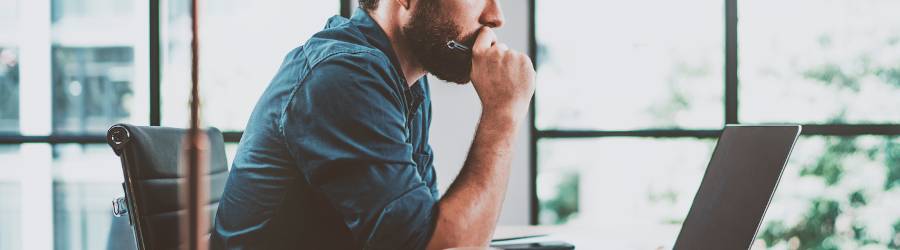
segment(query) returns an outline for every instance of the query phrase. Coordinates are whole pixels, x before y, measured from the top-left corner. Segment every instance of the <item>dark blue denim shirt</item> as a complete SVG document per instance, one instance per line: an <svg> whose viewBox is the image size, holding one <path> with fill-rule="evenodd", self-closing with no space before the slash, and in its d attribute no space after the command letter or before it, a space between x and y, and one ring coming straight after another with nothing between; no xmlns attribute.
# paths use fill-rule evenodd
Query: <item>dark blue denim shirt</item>
<svg viewBox="0 0 900 250"><path fill-rule="evenodd" d="M438 196L432 151L427 143L431 113L428 82L424 76L411 86L407 84L389 40L381 28L365 11L358 9L350 20L337 16L330 19L325 29L312 36L306 44L289 52L278 72L256 105L242 138L214 222L211 243L212 249L423 249L434 229Z"/></svg>

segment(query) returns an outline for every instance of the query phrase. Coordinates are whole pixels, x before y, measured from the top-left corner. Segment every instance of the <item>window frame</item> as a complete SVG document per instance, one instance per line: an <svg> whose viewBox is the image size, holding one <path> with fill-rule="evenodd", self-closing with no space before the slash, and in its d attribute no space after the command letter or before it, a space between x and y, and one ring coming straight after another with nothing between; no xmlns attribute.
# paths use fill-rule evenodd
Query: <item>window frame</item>
<svg viewBox="0 0 900 250"><path fill-rule="evenodd" d="M673 129L604 130L538 129L536 122L536 102L538 101L535 95L532 99L529 115L530 122L529 143L529 199L530 204L529 219L529 225L539 225L540 201L537 196L538 154L538 142L543 139L570 139L616 137L647 138L687 138L710 139L719 137L722 130ZM725 39L724 54L725 58L724 77L724 122L723 126L731 124L741 124L738 114L739 110L738 43L738 0L724 0ZM851 137L865 135L900 136L900 124L803 124L802 136L830 136ZM528 0L529 32L529 54L537 70L538 53L536 31L536 0Z"/></svg>
<svg viewBox="0 0 900 250"><path fill-rule="evenodd" d="M161 122L161 98L162 60L161 21L162 5L160 0L149 0L149 65L149 124L143 125L160 126ZM61 144L106 144L106 134L82 133L68 133L52 132L48 135L42 136L24 135L20 132L16 132L10 133L4 132L0 134L0 145L13 145L29 143L43 143L52 145ZM341 16L348 17L352 14L353 0L336 0L340 2L339 13ZM239 142L243 132L241 131L223 131L225 143L235 143Z"/></svg>
<svg viewBox="0 0 900 250"><path fill-rule="evenodd" d="M44 91L52 86L50 58L51 43L48 32L44 42L41 36L41 44L31 44L32 47L46 45L47 60L45 68L40 66L40 72L45 74L34 74L30 71L19 71L19 110L24 106L31 107L36 106L27 104L38 104L36 108L47 114L40 117L42 124L37 128L24 129L20 124L18 131L0 132L0 146L12 145L31 153L38 152L53 151L56 146L70 144L85 146L106 144L106 134L95 132L57 132L52 127L52 92L37 99L33 98L23 103L21 83L22 76L27 75L32 82L36 81L45 86L30 89L29 91ZM47 157L27 158L37 164L21 165L32 174L21 175L28 180L20 183L21 201L21 211L30 210L21 214L22 222L30 226L19 225L20 245L25 248L50 249L56 244L51 236L49 241L31 242L27 240L46 234L47 227L55 234L55 220L51 215L55 212L53 202L55 192L53 188L53 172L50 168L52 160L48 153ZM135 57L133 66L135 70L149 70L146 75L136 74L133 82L147 82L133 87L149 95L146 99L138 98L136 104L149 102L149 108L140 107L141 111L136 114L136 125L160 126L161 111L162 56L162 26L160 22L164 20L161 4L163 0L150 0L142 4L147 4L149 11L148 16L139 16L150 22L143 27L148 27L146 47L135 47L134 51L135 55L145 53L145 57ZM27 8L19 6L19 10L24 12L43 11L41 15L29 19L37 19L50 30L52 5L50 0L42 0L28 3ZM239 142L244 131L223 131L225 145ZM349 17L354 6L351 0L339 0L339 15ZM17 43L16 47L20 54L23 46ZM22 112L17 120L22 124ZM36 75L40 76L36 80L29 77ZM43 120L48 120L47 124L43 124ZM22 25L17 23L17 29ZM143 89L146 85L150 89Z"/></svg>

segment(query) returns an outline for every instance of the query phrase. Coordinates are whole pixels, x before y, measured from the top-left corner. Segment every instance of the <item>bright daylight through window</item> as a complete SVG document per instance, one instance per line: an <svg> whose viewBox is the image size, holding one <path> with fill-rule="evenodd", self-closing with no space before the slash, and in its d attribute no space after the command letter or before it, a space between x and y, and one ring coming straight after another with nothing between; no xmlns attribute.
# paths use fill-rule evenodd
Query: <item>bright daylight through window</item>
<svg viewBox="0 0 900 250"><path fill-rule="evenodd" d="M710 157L716 138L705 131L722 128L727 114L736 115L740 124L783 123L807 124L811 131L799 139L758 235L759 241L774 249L897 249L900 243L900 134L879 132L868 125L900 125L900 18L898 1L807 0L795 1L758 0L620 1L558 1L536 0L535 27L539 81L547 87L538 89L536 101L537 195L539 201L538 222L544 224L588 225L601 228L645 228L654 225L678 229L686 215ZM726 68L738 71L737 107L726 107ZM738 24L729 28L727 24L725 3L736 3ZM727 39L736 41L737 64L726 64ZM736 37L725 36L728 30L736 31ZM828 129L816 132L816 124Z"/></svg>

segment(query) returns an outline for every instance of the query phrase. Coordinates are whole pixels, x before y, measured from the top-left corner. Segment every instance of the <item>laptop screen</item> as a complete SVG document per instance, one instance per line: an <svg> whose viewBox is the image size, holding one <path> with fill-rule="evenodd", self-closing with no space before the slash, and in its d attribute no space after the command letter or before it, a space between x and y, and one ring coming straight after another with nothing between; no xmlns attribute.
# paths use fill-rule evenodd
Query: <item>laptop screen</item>
<svg viewBox="0 0 900 250"><path fill-rule="evenodd" d="M723 131L713 154L691 208L679 234L674 249L746 249L750 247L773 194L795 141L800 132L800 126L727 126Z"/></svg>

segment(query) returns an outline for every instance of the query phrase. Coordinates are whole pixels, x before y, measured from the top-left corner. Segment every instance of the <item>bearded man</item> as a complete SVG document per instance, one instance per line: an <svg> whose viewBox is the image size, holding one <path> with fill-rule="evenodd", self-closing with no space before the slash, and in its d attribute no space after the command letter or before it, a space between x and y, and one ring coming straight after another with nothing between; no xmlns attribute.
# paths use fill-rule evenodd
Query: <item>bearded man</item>
<svg viewBox="0 0 900 250"><path fill-rule="evenodd" d="M534 70L530 58L497 41L493 29L503 25L503 17L498 0L360 0L360 7L351 18L332 17L324 29L311 37L306 44L289 52L278 72L257 103L243 135L219 206L210 240L213 249L442 249L454 247L483 247L488 245L500 212L509 177L512 147L518 124L524 119L534 90ZM432 151L428 142L431 106L427 72L449 82L473 84L482 105L481 117L465 163L444 196L438 194ZM456 41L472 50L453 50L447 47L449 41Z"/></svg>

